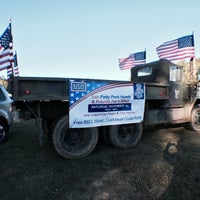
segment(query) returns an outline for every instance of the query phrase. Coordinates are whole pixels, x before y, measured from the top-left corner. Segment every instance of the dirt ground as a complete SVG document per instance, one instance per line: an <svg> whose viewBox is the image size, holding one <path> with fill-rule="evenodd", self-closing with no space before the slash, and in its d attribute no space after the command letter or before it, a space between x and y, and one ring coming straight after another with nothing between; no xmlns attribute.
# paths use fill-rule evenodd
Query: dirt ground
<svg viewBox="0 0 200 200"><path fill-rule="evenodd" d="M83 159L77 160L66 160L57 155L50 142L46 137L43 147L40 147L37 137L34 121L29 122L15 123L11 129L8 137L6 141L0 145L0 199L5 200L91 200L129 200L180 199L191 200L196 199L200 199L200 134L187 130L182 127L145 130L141 141L136 148L128 150L118 150L106 144L100 140L94 152L89 156Z"/></svg>

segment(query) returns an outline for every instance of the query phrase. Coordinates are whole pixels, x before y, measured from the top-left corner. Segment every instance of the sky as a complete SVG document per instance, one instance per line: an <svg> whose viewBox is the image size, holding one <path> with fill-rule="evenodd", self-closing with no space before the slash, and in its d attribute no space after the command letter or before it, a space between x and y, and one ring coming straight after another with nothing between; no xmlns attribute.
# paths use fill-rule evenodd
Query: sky
<svg viewBox="0 0 200 200"><path fill-rule="evenodd" d="M86 78L99 79L126 80L130 80L130 70L119 70L118 59L126 57L130 54L146 50L146 62L152 62L158 60L156 48L163 43L187 35L194 34L195 51L196 57L200 57L200 0L153 0L149 1L145 0L16 0L8 0L1 4L0 21L0 34L2 34L9 24L9 19L12 18L13 47L17 54L20 77L21 76L60 77L71 78ZM0 75L5 74L3 70Z"/></svg>

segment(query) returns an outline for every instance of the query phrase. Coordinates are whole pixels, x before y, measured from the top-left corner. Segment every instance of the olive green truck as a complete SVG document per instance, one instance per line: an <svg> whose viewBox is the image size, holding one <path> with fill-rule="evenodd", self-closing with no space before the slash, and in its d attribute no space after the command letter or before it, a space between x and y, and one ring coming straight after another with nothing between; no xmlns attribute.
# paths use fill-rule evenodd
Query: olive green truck
<svg viewBox="0 0 200 200"><path fill-rule="evenodd" d="M142 136L143 127L152 126L162 124L168 125L173 124L180 124L195 131L200 132L200 97L198 81L188 82L184 80L184 67L176 65L166 60L160 60L154 62L136 66L131 69L131 81L121 81L61 78L27 77L14 77L10 83L11 91L18 117L25 120L36 119L39 139L41 144L43 139L44 133L51 138L53 146L58 154L63 157L69 159L75 159L84 157L90 154L95 148L100 134L116 148L125 149L133 147L138 143Z"/></svg>

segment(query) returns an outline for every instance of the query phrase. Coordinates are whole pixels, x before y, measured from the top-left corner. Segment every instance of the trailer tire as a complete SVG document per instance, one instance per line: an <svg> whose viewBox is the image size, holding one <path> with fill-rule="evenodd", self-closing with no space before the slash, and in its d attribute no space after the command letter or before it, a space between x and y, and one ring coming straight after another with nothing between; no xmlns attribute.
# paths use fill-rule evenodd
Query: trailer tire
<svg viewBox="0 0 200 200"><path fill-rule="evenodd" d="M131 148L137 145L140 140L142 136L142 123L132 123L134 124L117 125L111 126L109 130L109 139L112 145L117 148L122 149L126 149Z"/></svg>
<svg viewBox="0 0 200 200"><path fill-rule="evenodd" d="M191 120L188 125L187 128L194 131L199 132L200 132L200 108L194 108L191 113Z"/></svg>
<svg viewBox="0 0 200 200"><path fill-rule="evenodd" d="M90 128L72 129L68 128L68 121L69 119L67 115L64 116L58 120L53 129L52 136L52 142L55 149L58 154L64 158L69 159L77 159L85 157L89 155L94 149L97 143L98 139L98 129L96 128Z"/></svg>

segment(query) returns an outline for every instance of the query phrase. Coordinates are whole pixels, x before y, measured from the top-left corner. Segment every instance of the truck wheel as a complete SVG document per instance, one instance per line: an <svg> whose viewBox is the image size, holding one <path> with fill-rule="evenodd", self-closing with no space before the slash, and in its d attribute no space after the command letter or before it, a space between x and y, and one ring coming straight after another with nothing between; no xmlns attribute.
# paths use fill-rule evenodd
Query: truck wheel
<svg viewBox="0 0 200 200"><path fill-rule="evenodd" d="M199 132L200 132L200 108L194 108L191 114L191 120L189 124L189 128L192 130Z"/></svg>
<svg viewBox="0 0 200 200"><path fill-rule="evenodd" d="M141 139L142 135L142 123L133 123L135 124L120 125L116 125L110 127L109 136L110 141L113 146L117 148L123 149L127 149L136 146L140 139Z"/></svg>
<svg viewBox="0 0 200 200"><path fill-rule="evenodd" d="M0 126L0 143L1 143L5 140L6 136L6 132L5 129L1 124Z"/></svg>
<svg viewBox="0 0 200 200"><path fill-rule="evenodd" d="M91 153L94 149L97 143L98 139L98 132L97 128L89 128L73 129L69 129L68 126L69 126L68 121L69 121L68 116L64 116L58 120L53 129L52 135L52 139L53 145L57 153L64 158L71 159L76 159L85 157Z"/></svg>

